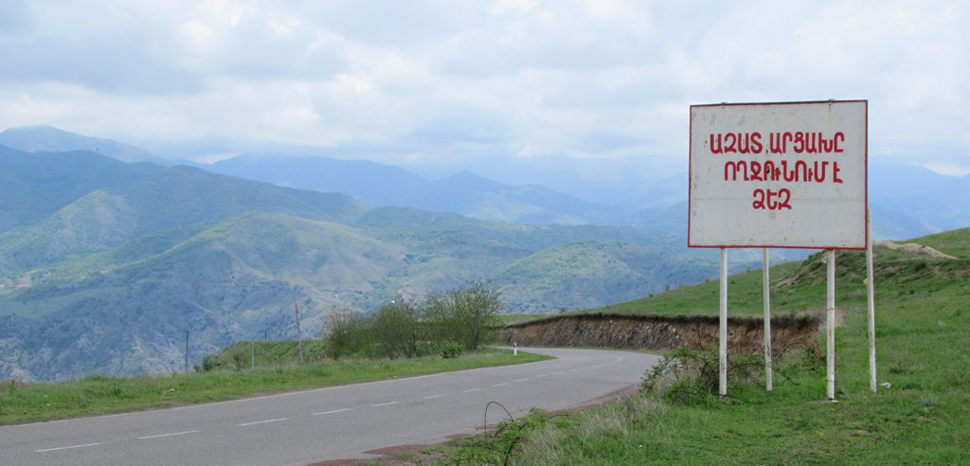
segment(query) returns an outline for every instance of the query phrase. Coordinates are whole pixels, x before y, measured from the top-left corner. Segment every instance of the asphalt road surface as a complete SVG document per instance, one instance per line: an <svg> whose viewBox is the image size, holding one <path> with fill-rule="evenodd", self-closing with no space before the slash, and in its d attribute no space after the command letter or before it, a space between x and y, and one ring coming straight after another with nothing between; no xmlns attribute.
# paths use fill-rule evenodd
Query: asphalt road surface
<svg viewBox="0 0 970 466"><path fill-rule="evenodd" d="M475 432L482 424L486 403L495 400L520 417L532 407L554 410L574 407L638 383L645 370L659 358L639 353L600 350L523 348L528 351L555 356L554 360L511 366L478 369L318 389L161 410L0 427L0 465L98 465L233 465L300 465L332 459L369 457L365 452L391 446L435 443L453 434ZM504 418L504 411L489 408L489 424Z"/></svg>

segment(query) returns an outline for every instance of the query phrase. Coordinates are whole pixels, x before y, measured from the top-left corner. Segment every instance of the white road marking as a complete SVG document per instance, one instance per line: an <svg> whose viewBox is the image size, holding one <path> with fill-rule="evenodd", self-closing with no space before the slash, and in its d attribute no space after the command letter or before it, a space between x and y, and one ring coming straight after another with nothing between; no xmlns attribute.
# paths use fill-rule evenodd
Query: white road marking
<svg viewBox="0 0 970 466"><path fill-rule="evenodd" d="M443 394L440 394L436 395L426 396L422 398L427 400L429 399L433 399L442 397L446 396Z"/></svg>
<svg viewBox="0 0 970 466"><path fill-rule="evenodd" d="M195 433L200 432L197 430L190 430L192 431L187 431L171 433L155 435L148 436L138 437L139 440L143 440L161 438L166 437L177 436Z"/></svg>
<svg viewBox="0 0 970 466"><path fill-rule="evenodd" d="M380 407L394 405L400 403L397 401L392 401L390 402L374 404L370 405L373 407Z"/></svg>
<svg viewBox="0 0 970 466"><path fill-rule="evenodd" d="M521 378L523 379L519 379L514 382L520 383L523 382L530 380L527 378Z"/></svg>
<svg viewBox="0 0 970 466"><path fill-rule="evenodd" d="M102 443L90 443L88 444L75 445L69 446L52 448L36 450L35 452L39 453L55 451L62 450L80 448L89 447L99 445Z"/></svg>
<svg viewBox="0 0 970 466"><path fill-rule="evenodd" d="M552 374L543 374L541 375L537 375L537 378L543 378L548 376Z"/></svg>
<svg viewBox="0 0 970 466"><path fill-rule="evenodd" d="M340 409L328 411L323 412L313 413L314 416L321 415L335 414L352 410L354 408L343 408L345 409Z"/></svg>
<svg viewBox="0 0 970 466"><path fill-rule="evenodd" d="M497 384L491 386L494 387L499 387L503 386L508 385L508 382L504 382Z"/></svg>
<svg viewBox="0 0 970 466"><path fill-rule="evenodd" d="M462 393L469 393L479 391L483 389L481 388L472 388L474 389L470 389L462 391Z"/></svg>
<svg viewBox="0 0 970 466"><path fill-rule="evenodd" d="M248 426L262 424L277 422L288 420L290 418L275 418L277 419L272 419L252 422L239 424L239 426Z"/></svg>

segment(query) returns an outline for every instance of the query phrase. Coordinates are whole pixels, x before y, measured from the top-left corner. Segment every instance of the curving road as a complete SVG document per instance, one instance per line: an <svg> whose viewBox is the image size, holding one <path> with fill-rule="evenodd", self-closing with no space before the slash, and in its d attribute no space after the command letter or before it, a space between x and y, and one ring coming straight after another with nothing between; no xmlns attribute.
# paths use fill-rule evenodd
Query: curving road
<svg viewBox="0 0 970 466"><path fill-rule="evenodd" d="M522 348L528 351L555 356L555 360L301 391L223 402L144 412L0 427L0 465L233 465L301 465L329 459L369 457L365 452L390 446L439 442L454 434L469 433L482 424L485 405L494 399L521 416L534 406L549 410L571 408L638 383L643 373L659 357L639 353L599 350ZM500 421L500 409L489 409L489 423Z"/></svg>

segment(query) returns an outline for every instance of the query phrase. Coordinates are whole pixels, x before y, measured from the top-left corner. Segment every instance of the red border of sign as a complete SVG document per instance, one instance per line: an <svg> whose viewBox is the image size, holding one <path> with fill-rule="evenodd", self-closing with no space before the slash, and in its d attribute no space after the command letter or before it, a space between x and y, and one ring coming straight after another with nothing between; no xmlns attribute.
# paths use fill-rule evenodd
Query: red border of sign
<svg viewBox="0 0 970 466"><path fill-rule="evenodd" d="M868 248L869 234L864 234L865 246L859 247L797 246L757 245L692 245L690 239L690 225L691 219L690 210L692 202L690 176L692 172L692 140L693 114L692 109L696 107L747 106L794 105L837 103L865 103L865 152L864 156L865 174L865 195L866 211L864 216L863 231L867 231L869 219L868 188L868 99L856 99L854 100L829 100L807 101L775 102L722 103L716 104L701 104L691 105L689 118L690 122L688 140L689 138L688 201L688 232L687 236L688 247L703 248L774 248L797 249L830 249L853 250L864 250Z"/></svg>

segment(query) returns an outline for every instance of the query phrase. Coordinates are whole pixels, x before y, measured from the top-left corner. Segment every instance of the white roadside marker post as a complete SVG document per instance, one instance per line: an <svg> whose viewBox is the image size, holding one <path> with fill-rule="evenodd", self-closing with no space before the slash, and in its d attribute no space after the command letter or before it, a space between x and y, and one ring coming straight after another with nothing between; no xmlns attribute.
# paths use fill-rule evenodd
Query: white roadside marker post
<svg viewBox="0 0 970 466"><path fill-rule="evenodd" d="M770 302L770 276L769 267L768 248L763 248L763 292L764 314L764 351L765 361L766 391L773 391L772 375L773 377L771 346Z"/></svg>
<svg viewBox="0 0 970 466"><path fill-rule="evenodd" d="M873 393L877 392L876 350L875 339L875 310L874 283L872 233L872 228L871 213L867 205L867 214L868 219L867 226L867 284L868 306L868 328L869 352L870 380L870 388Z"/></svg>
<svg viewBox="0 0 970 466"><path fill-rule="evenodd" d="M720 299L719 322L719 392L722 397L727 397L727 337L728 337L727 324L727 248L720 248Z"/></svg>
<svg viewBox="0 0 970 466"><path fill-rule="evenodd" d="M513 355L514 357L517 356L518 352L517 343L514 343L513 351Z"/></svg>
<svg viewBox="0 0 970 466"><path fill-rule="evenodd" d="M835 249L826 250L827 274L827 373L826 379L827 383L827 397L829 401L835 402Z"/></svg>

